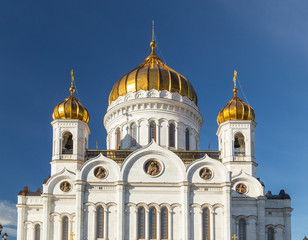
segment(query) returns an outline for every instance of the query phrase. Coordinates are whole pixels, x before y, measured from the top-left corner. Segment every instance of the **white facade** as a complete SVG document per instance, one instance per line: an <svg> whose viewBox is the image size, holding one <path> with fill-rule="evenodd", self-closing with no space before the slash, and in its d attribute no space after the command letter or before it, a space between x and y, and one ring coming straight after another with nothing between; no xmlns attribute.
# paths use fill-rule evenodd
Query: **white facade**
<svg viewBox="0 0 308 240"><path fill-rule="evenodd" d="M222 123L219 127L217 133L220 151L208 152L194 151L199 149L199 134L202 124L202 118L196 105L186 97L166 91L153 90L149 91L141 90L135 93L129 93L111 103L104 118L104 122L107 132L107 150L87 150L89 131L88 124L80 120L68 119L57 119L52 122L53 130L53 152L51 164L51 175L44 183L42 192L30 192L26 187L18 196L18 240L66 240L71 239L84 240L134 240L138 239L211 240L229 240L235 234L242 240L269 240L269 232L273 231L276 240L291 240L291 201L288 195L282 192L278 195L264 194L264 187L257 177L257 166L254 145L256 123L253 121L233 120ZM150 123L155 122L155 140L150 138ZM174 143L170 145L170 124L174 124ZM120 130L120 144L117 143L117 129ZM241 146L235 151L235 137ZM140 218L142 206L144 210L144 218ZM131 124L137 124L132 133ZM153 212L155 208L155 218L151 217ZM154 161L156 168L150 166ZM104 212L99 215L98 211Z"/></svg>

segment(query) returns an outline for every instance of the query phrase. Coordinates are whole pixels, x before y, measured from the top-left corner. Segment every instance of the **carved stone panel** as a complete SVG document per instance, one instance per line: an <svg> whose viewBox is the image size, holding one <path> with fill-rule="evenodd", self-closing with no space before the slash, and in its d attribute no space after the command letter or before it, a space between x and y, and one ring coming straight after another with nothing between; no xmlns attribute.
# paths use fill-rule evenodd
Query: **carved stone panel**
<svg viewBox="0 0 308 240"><path fill-rule="evenodd" d="M240 183L236 186L236 190L239 194L243 194L247 193L247 186L245 184L241 183Z"/></svg>
<svg viewBox="0 0 308 240"><path fill-rule="evenodd" d="M69 182L65 181L60 184L60 189L64 192L69 192L71 189L71 184Z"/></svg>
<svg viewBox="0 0 308 240"><path fill-rule="evenodd" d="M152 160L148 161L145 165L145 171L148 175L152 176L156 176L160 173L161 173L162 168L160 163L158 161L154 160Z"/></svg>
<svg viewBox="0 0 308 240"><path fill-rule="evenodd" d="M199 175L202 179L206 180L210 180L211 179L213 175L212 171L208 168L204 167L206 168L202 168L199 173Z"/></svg>
<svg viewBox="0 0 308 240"><path fill-rule="evenodd" d="M98 179L102 179L106 177L107 175L107 170L103 167L99 166L101 167L97 167L94 171L95 178L96 176Z"/></svg>

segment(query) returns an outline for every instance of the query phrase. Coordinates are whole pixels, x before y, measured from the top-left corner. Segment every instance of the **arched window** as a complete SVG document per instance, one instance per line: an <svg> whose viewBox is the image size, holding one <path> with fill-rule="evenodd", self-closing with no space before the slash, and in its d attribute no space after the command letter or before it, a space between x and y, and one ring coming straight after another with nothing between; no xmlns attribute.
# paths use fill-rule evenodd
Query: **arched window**
<svg viewBox="0 0 308 240"><path fill-rule="evenodd" d="M168 209L165 207L164 206L161 210L161 239L168 239Z"/></svg>
<svg viewBox="0 0 308 240"><path fill-rule="evenodd" d="M202 240L210 240L210 215L209 210L208 208L204 208L202 212Z"/></svg>
<svg viewBox="0 0 308 240"><path fill-rule="evenodd" d="M244 137L242 133L236 133L234 139L234 155L237 156L245 156L245 144Z"/></svg>
<svg viewBox="0 0 308 240"><path fill-rule="evenodd" d="M172 122L169 126L169 147L175 147L175 126Z"/></svg>
<svg viewBox="0 0 308 240"><path fill-rule="evenodd" d="M239 240L246 240L246 223L245 219L240 219L239 222Z"/></svg>
<svg viewBox="0 0 308 240"><path fill-rule="evenodd" d="M153 120L150 124L149 133L149 142L153 141L152 140L156 141L156 125L154 121Z"/></svg>
<svg viewBox="0 0 308 240"><path fill-rule="evenodd" d="M275 240L274 235L274 230L271 226L269 229L268 227L268 238L266 239L271 240Z"/></svg>
<svg viewBox="0 0 308 240"><path fill-rule="evenodd" d="M136 146L137 130L137 125L134 123L132 123L130 128L131 140L131 146Z"/></svg>
<svg viewBox="0 0 308 240"><path fill-rule="evenodd" d="M69 240L68 225L68 217L66 216L65 215L62 219L62 240Z"/></svg>
<svg viewBox="0 0 308 240"><path fill-rule="evenodd" d="M144 207L140 207L138 210L138 224L137 222L138 230L138 239L145 239L145 211Z"/></svg>
<svg viewBox="0 0 308 240"><path fill-rule="evenodd" d="M97 238L102 238L104 237L103 233L104 235L104 210L102 206L99 206L97 209L97 213L96 211L97 217Z"/></svg>
<svg viewBox="0 0 308 240"><path fill-rule="evenodd" d="M35 235L34 240L40 240L40 226L41 225L37 224L35 226Z"/></svg>
<svg viewBox="0 0 308 240"><path fill-rule="evenodd" d="M152 207L149 212L150 216L149 226L150 232L149 231L150 235L150 239L156 239L157 237L157 213L156 208Z"/></svg>
<svg viewBox="0 0 308 240"><path fill-rule="evenodd" d="M189 140L190 136L190 133L188 127L185 132L185 142L186 146L185 144L186 148L184 149L189 150L190 148L190 138Z"/></svg>
<svg viewBox="0 0 308 240"><path fill-rule="evenodd" d="M62 154L73 154L73 137L71 133L69 132L67 132L63 134L62 141Z"/></svg>
<svg viewBox="0 0 308 240"><path fill-rule="evenodd" d="M117 128L116 131L116 149L120 149L121 145L121 137L120 128Z"/></svg>

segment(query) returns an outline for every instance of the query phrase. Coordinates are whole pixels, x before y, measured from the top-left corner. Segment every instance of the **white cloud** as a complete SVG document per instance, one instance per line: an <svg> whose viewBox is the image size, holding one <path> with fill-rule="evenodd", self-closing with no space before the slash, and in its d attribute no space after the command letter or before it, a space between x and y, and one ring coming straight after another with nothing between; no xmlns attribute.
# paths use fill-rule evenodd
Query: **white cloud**
<svg viewBox="0 0 308 240"><path fill-rule="evenodd" d="M4 200L0 200L0 222L3 226L3 233L6 232L7 232L9 236L16 237L17 216L17 212L16 205L13 203L9 201Z"/></svg>

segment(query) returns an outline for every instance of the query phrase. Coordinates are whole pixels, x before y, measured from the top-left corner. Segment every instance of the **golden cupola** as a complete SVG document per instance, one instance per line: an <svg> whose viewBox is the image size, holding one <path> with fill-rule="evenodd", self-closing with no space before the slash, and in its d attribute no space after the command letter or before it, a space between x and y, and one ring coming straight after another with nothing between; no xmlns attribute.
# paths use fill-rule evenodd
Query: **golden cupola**
<svg viewBox="0 0 308 240"><path fill-rule="evenodd" d="M236 79L237 73L238 72L234 71L234 79L233 77L234 84L234 88L233 90L234 96L227 104L219 113L217 119L217 121L218 125L219 125L224 122L231 120L254 120L255 118L255 114L253 108L244 102L244 101L237 97L237 93L238 91L236 87Z"/></svg>
<svg viewBox="0 0 308 240"><path fill-rule="evenodd" d="M126 74L119 79L115 84L109 96L109 104L116 100L119 96L125 96L129 92L133 93L141 90L145 90L145 91L153 89L159 90L166 90L173 93L178 93L183 96L187 97L197 105L197 96L192 85L185 77L169 67L156 55L155 50L156 44L153 37L152 41L150 44L152 51L150 55L136 68Z"/></svg>
<svg viewBox="0 0 308 240"><path fill-rule="evenodd" d="M78 119L84 122L89 123L90 117L88 112L86 108L75 98L73 94L75 91L73 84L74 80L73 71L72 69L71 74L72 77L71 86L69 90L72 94L62 102L55 107L54 110L53 115L53 119Z"/></svg>

